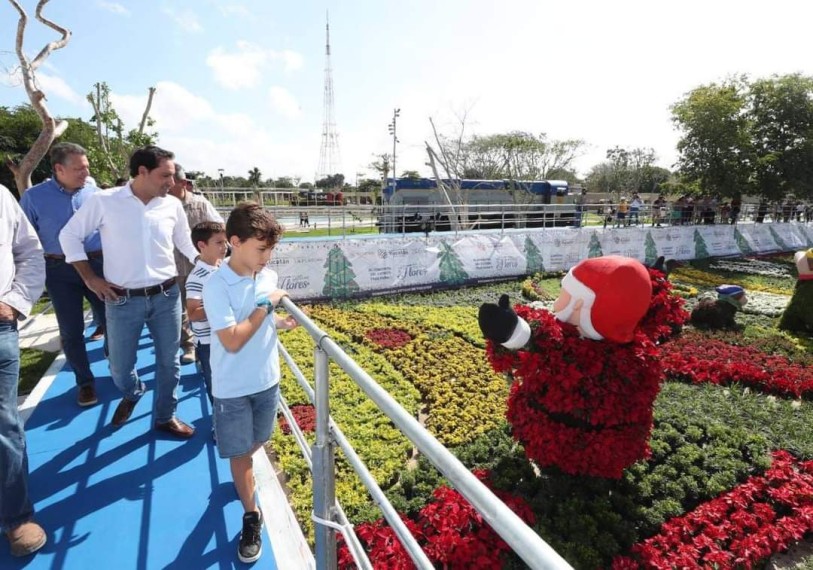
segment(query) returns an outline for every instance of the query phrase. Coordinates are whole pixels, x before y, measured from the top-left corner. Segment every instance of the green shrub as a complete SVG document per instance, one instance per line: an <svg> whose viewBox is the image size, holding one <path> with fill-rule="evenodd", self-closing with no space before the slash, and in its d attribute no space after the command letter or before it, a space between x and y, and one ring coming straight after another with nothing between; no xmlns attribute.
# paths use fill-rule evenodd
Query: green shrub
<svg viewBox="0 0 813 570"><path fill-rule="evenodd" d="M781 317L778 326L779 329L797 333L809 334L813 333L813 280L800 281L796 283L791 300Z"/></svg>

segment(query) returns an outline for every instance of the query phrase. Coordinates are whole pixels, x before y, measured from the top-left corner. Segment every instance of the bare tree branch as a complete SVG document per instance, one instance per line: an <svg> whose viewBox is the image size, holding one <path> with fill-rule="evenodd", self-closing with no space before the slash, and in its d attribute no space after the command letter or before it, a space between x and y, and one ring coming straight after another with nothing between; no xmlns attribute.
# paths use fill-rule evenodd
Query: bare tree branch
<svg viewBox="0 0 813 570"><path fill-rule="evenodd" d="M93 107L96 124L96 131L99 144L104 155L110 171L115 174L118 170L113 160L106 134L103 130L105 124L102 118L102 84L97 82L94 86L96 90L95 98L93 92L87 94L87 99Z"/></svg>
<svg viewBox="0 0 813 570"><path fill-rule="evenodd" d="M139 127L138 134L143 134L149 115L153 98L155 93L156 89L155 87L149 87L148 98L146 105Z"/></svg>
<svg viewBox="0 0 813 570"><path fill-rule="evenodd" d="M42 15L42 10L49 0L39 0L36 9L36 19L62 34L62 39L47 44L32 62L26 56L23 48L25 31L28 21L27 15L17 0L8 0L19 14L15 45L15 50L20 63L23 84L33 108L40 118L43 127L35 142L23 158L17 163L9 167L14 175L17 188L21 196L31 185L31 174L47 152L52 142L67 129L68 123L63 120L55 120L44 103L45 95L37 86L34 72L53 51L67 45L71 35L70 31L50 21Z"/></svg>
<svg viewBox="0 0 813 570"><path fill-rule="evenodd" d="M48 19L42 14L42 10L49 0L39 0L36 8L35 15L37 20L56 31L62 35L61 39L49 43L45 46L41 50L31 63L31 67L32 71L36 70L49 55L54 51L62 48L66 46L70 39L72 34L69 30L59 25ZM15 4L16 0L12 0Z"/></svg>

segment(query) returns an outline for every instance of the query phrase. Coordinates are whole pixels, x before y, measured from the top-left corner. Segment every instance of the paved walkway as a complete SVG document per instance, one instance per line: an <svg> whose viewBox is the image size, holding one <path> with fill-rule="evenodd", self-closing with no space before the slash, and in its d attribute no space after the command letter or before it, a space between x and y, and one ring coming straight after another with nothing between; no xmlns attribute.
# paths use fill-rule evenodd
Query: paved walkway
<svg viewBox="0 0 813 570"><path fill-rule="evenodd" d="M178 416L198 428L194 438L183 442L151 429L154 373L153 343L145 329L140 342L137 367L149 391L138 404L129 422L116 431L109 424L121 396L111 381L100 341L88 343L100 404L83 410L76 405L74 379L61 354L43 379L20 407L26 421L30 469L30 490L37 512L37 520L48 530L49 541L37 555L21 559L11 558L7 541L0 541L0 569L82 569L105 568L150 570L156 568L193 569L247 567L236 558L242 511L233 486L227 461L219 459L212 439L209 403L194 365L183 366L178 395ZM313 559L265 453L261 450L255 457L260 502L266 519L262 557L253 567L284 570L314 567ZM53 345L53 338L48 339L49 318L24 329L21 344L40 348Z"/></svg>

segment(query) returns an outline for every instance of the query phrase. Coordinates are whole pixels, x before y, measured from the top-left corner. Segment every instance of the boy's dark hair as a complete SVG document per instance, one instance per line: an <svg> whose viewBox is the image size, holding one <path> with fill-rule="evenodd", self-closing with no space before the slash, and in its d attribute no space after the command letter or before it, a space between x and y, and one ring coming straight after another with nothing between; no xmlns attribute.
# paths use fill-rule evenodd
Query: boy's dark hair
<svg viewBox="0 0 813 570"><path fill-rule="evenodd" d="M133 178L137 176L139 167L144 166L149 172L158 167L163 160L170 160L174 159L174 153L154 145L150 145L135 150L130 158L129 165L130 174Z"/></svg>
<svg viewBox="0 0 813 570"><path fill-rule="evenodd" d="M195 225L191 232L191 239L197 250L200 251L198 244L200 242L208 242L213 235L219 233L225 233L225 228L222 223L214 221L204 221Z"/></svg>
<svg viewBox="0 0 813 570"><path fill-rule="evenodd" d="M252 238L264 241L270 247L274 247L282 237L283 229L272 215L255 202L248 201L239 203L230 214L226 224L226 231L227 239L236 236L242 242Z"/></svg>

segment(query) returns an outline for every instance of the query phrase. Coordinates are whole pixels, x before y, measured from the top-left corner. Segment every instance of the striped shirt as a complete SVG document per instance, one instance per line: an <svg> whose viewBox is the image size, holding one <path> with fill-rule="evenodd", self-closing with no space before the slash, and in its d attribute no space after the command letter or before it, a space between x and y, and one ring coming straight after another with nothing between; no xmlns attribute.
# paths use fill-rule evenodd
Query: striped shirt
<svg viewBox="0 0 813 570"><path fill-rule="evenodd" d="M198 300L203 304L203 287L217 268L199 259L193 268L186 281L186 298ZM211 328L207 319L202 321L190 321L191 328L197 340L202 344L210 344Z"/></svg>

